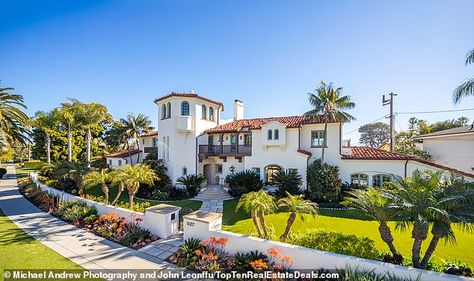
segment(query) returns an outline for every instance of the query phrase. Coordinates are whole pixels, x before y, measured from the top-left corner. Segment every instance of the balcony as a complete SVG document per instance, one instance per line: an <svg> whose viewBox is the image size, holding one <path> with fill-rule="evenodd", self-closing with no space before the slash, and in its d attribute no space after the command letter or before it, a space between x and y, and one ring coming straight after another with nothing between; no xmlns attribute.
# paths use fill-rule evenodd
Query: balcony
<svg viewBox="0 0 474 281"><path fill-rule="evenodd" d="M232 156L236 157L247 156L251 156L252 154L252 149L251 145L199 145L199 156L207 157L208 156Z"/></svg>

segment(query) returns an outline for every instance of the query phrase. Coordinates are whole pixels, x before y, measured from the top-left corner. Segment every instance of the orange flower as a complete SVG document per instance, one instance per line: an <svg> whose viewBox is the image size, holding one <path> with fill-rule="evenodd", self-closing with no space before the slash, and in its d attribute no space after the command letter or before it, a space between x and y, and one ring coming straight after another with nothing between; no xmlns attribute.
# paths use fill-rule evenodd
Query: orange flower
<svg viewBox="0 0 474 281"><path fill-rule="evenodd" d="M270 254L268 255L270 255L276 258L277 259L281 259L282 257L281 253L280 252L277 248L271 248L266 251Z"/></svg>
<svg viewBox="0 0 474 281"><path fill-rule="evenodd" d="M250 262L249 265L255 270L259 270L268 269L268 265L261 259L260 259Z"/></svg>
<svg viewBox="0 0 474 281"><path fill-rule="evenodd" d="M219 238L216 243L220 245L224 245L228 242L228 238L222 237L223 238Z"/></svg>
<svg viewBox="0 0 474 281"><path fill-rule="evenodd" d="M292 257L288 256L284 256L282 260L283 262L284 263L288 265L290 265L294 263L294 259Z"/></svg>
<svg viewBox="0 0 474 281"><path fill-rule="evenodd" d="M201 241L200 245L202 246L206 246L208 242L208 240L204 240L202 241Z"/></svg>
<svg viewBox="0 0 474 281"><path fill-rule="evenodd" d="M202 255L202 251L198 249L198 250L195 251L195 252L197 256L201 256Z"/></svg>

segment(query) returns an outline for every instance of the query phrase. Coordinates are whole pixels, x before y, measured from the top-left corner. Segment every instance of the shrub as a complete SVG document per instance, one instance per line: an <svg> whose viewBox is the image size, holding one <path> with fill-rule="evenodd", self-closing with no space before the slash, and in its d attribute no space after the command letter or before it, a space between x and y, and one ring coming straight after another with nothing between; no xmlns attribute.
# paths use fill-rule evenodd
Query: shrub
<svg viewBox="0 0 474 281"><path fill-rule="evenodd" d="M88 206L85 202L79 201L70 201L68 202L64 202L59 208L56 214L61 218L69 222L82 222L86 218L92 215L97 215L97 211L94 207Z"/></svg>
<svg viewBox="0 0 474 281"><path fill-rule="evenodd" d="M144 160L146 160L143 162L150 161L154 161L158 160L158 153L157 151L153 151L153 152L147 154L147 155Z"/></svg>
<svg viewBox="0 0 474 281"><path fill-rule="evenodd" d="M202 252L204 249L202 245L201 244L200 240L192 238L191 239L187 239L184 243L179 249L175 258L177 260L175 260L178 266L183 267L193 268L198 259L198 257L196 251L199 251L198 250Z"/></svg>
<svg viewBox="0 0 474 281"><path fill-rule="evenodd" d="M277 196L285 196L287 192L291 194L296 195L302 193L299 187L302 183L302 176L293 171L289 171L279 170L273 177L270 184L278 187Z"/></svg>
<svg viewBox="0 0 474 281"><path fill-rule="evenodd" d="M146 159L143 163L153 169L155 173L159 180L155 180L153 185L141 184L139 189L136 195L143 198L162 199L166 199L172 197L171 191L173 187L172 184L171 179L166 173L167 170L162 161ZM159 198L154 198L152 194L160 194ZM163 193L166 193L168 197L164 198L164 197Z"/></svg>
<svg viewBox="0 0 474 281"><path fill-rule="evenodd" d="M443 272L448 274L459 275L469 277L473 277L473 270L465 263L464 262L448 261L443 265L442 270Z"/></svg>
<svg viewBox="0 0 474 281"><path fill-rule="evenodd" d="M40 170L43 166L47 165L47 164L41 161L28 161L23 163L23 168L26 169Z"/></svg>
<svg viewBox="0 0 474 281"><path fill-rule="evenodd" d="M322 164L320 160L316 160L308 166L307 173L307 177L309 186L311 190L309 194L310 198L318 202L337 202L341 188L341 182L339 178L339 168L336 166L332 166L326 163Z"/></svg>
<svg viewBox="0 0 474 281"><path fill-rule="evenodd" d="M3 178L3 177L7 172L8 171L4 168L0 168L0 179Z"/></svg>
<svg viewBox="0 0 474 281"><path fill-rule="evenodd" d="M144 213L146 208L150 207L151 206L150 202L146 201L147 202L135 202L132 209L131 207L130 209L130 204L125 202L120 201L116 203L117 208L118 207L128 209L138 212L140 212Z"/></svg>
<svg viewBox="0 0 474 281"><path fill-rule="evenodd" d="M178 180L176 181L185 186L187 191L189 195L194 196L200 191L201 184L205 181L205 177L202 175L186 175L176 179Z"/></svg>
<svg viewBox="0 0 474 281"><path fill-rule="evenodd" d="M293 244L324 251L339 253L340 254L356 256L369 259L379 260L381 255L376 248L373 240L367 237L359 237L355 235L349 235L336 232L332 232L320 230L312 230L305 233L297 234L291 234L288 241Z"/></svg>
<svg viewBox="0 0 474 281"><path fill-rule="evenodd" d="M261 252L257 251L252 251L248 253L236 253L234 257L234 261L235 269L238 272L243 272L252 271L253 269L251 263L260 260L268 264L269 260L268 256Z"/></svg>
<svg viewBox="0 0 474 281"><path fill-rule="evenodd" d="M244 171L230 174L226 176L225 181L227 185L228 183L229 189L229 193L233 196L238 197L245 193L256 191L260 190L263 186L263 184L260 178L259 174L252 170L246 170Z"/></svg>

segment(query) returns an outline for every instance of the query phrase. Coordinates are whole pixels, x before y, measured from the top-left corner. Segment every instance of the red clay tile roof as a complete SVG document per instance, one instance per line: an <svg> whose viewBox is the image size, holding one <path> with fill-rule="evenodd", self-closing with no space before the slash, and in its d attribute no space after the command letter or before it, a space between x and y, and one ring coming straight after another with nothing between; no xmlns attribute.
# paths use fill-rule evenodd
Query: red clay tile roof
<svg viewBox="0 0 474 281"><path fill-rule="evenodd" d="M414 161L448 171L468 177L474 178L474 174L473 174L458 170L454 168L443 165L433 162L421 159L417 157L400 153L392 152L384 150L378 148L366 147L360 147L355 146L351 147L352 155L342 155L341 157L342 159L355 160L409 160Z"/></svg>
<svg viewBox="0 0 474 281"><path fill-rule="evenodd" d="M304 154L310 157L311 155L312 157L312 153L308 151L302 149L298 149L297 152Z"/></svg>
<svg viewBox="0 0 474 281"><path fill-rule="evenodd" d="M141 152L139 149L134 149L132 150L128 150L119 152L106 155L105 156L105 157L114 158L123 158L128 157L130 156L138 153Z"/></svg>
<svg viewBox="0 0 474 281"><path fill-rule="evenodd" d="M158 131L151 131L149 132L141 135L138 137L145 137L156 136L158 135Z"/></svg>
<svg viewBox="0 0 474 281"><path fill-rule="evenodd" d="M187 97L200 99L205 101L213 103L222 107L222 111L224 111L224 105L220 102L216 101L200 96L197 94L192 92L188 93L184 93L172 92L173 93L155 99L155 103L156 103L162 100L172 97Z"/></svg>
<svg viewBox="0 0 474 281"><path fill-rule="evenodd" d="M228 123L206 130L205 133L225 133L238 132L246 128L250 130L255 129L260 129L264 125L271 122L278 122L286 125L287 128L296 128L300 127L305 124L311 124L324 123L324 119L320 116L316 117L294 116L287 116L283 117L272 117L264 118L244 119L238 120Z"/></svg>

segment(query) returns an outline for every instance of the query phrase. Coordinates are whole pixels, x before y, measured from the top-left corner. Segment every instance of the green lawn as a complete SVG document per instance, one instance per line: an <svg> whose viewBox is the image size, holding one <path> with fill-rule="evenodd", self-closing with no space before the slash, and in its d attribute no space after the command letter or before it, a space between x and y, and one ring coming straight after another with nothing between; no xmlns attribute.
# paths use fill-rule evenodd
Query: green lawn
<svg viewBox="0 0 474 281"><path fill-rule="evenodd" d="M81 270L82 268L74 263L63 257L38 241L20 229L5 216L0 209L0 269L74 269Z"/></svg>
<svg viewBox="0 0 474 281"><path fill-rule="evenodd" d="M38 170L36 169L20 168L17 165L16 170L17 178L22 178L27 177L29 173L34 172L38 172Z"/></svg>
<svg viewBox="0 0 474 281"><path fill-rule="evenodd" d="M379 235L377 222L366 220L360 220L361 214L356 211L345 211L321 210L320 215L314 219L308 215L303 223L298 219L293 226L292 231L299 232L309 229L323 229L329 231L333 231L360 236L366 236L374 240L377 247L383 251L388 252L388 248ZM435 257L447 260L460 260L474 266L474 255L467 249L474 249L474 235L455 229L455 233L457 240L457 245L445 244L443 241L439 243L435 253ZM254 231L252 222L248 215L239 212L235 213L236 200L231 200L224 203L223 229L229 231L244 234L248 234ZM395 247L406 257L411 257L411 246L413 241L410 232L393 231ZM280 213L267 216L267 221L272 224L275 229L276 238L281 235L286 225L288 213ZM392 230L395 230L394 223L390 223ZM427 247L429 242L425 242L423 247ZM357 219L347 218L352 217Z"/></svg>

